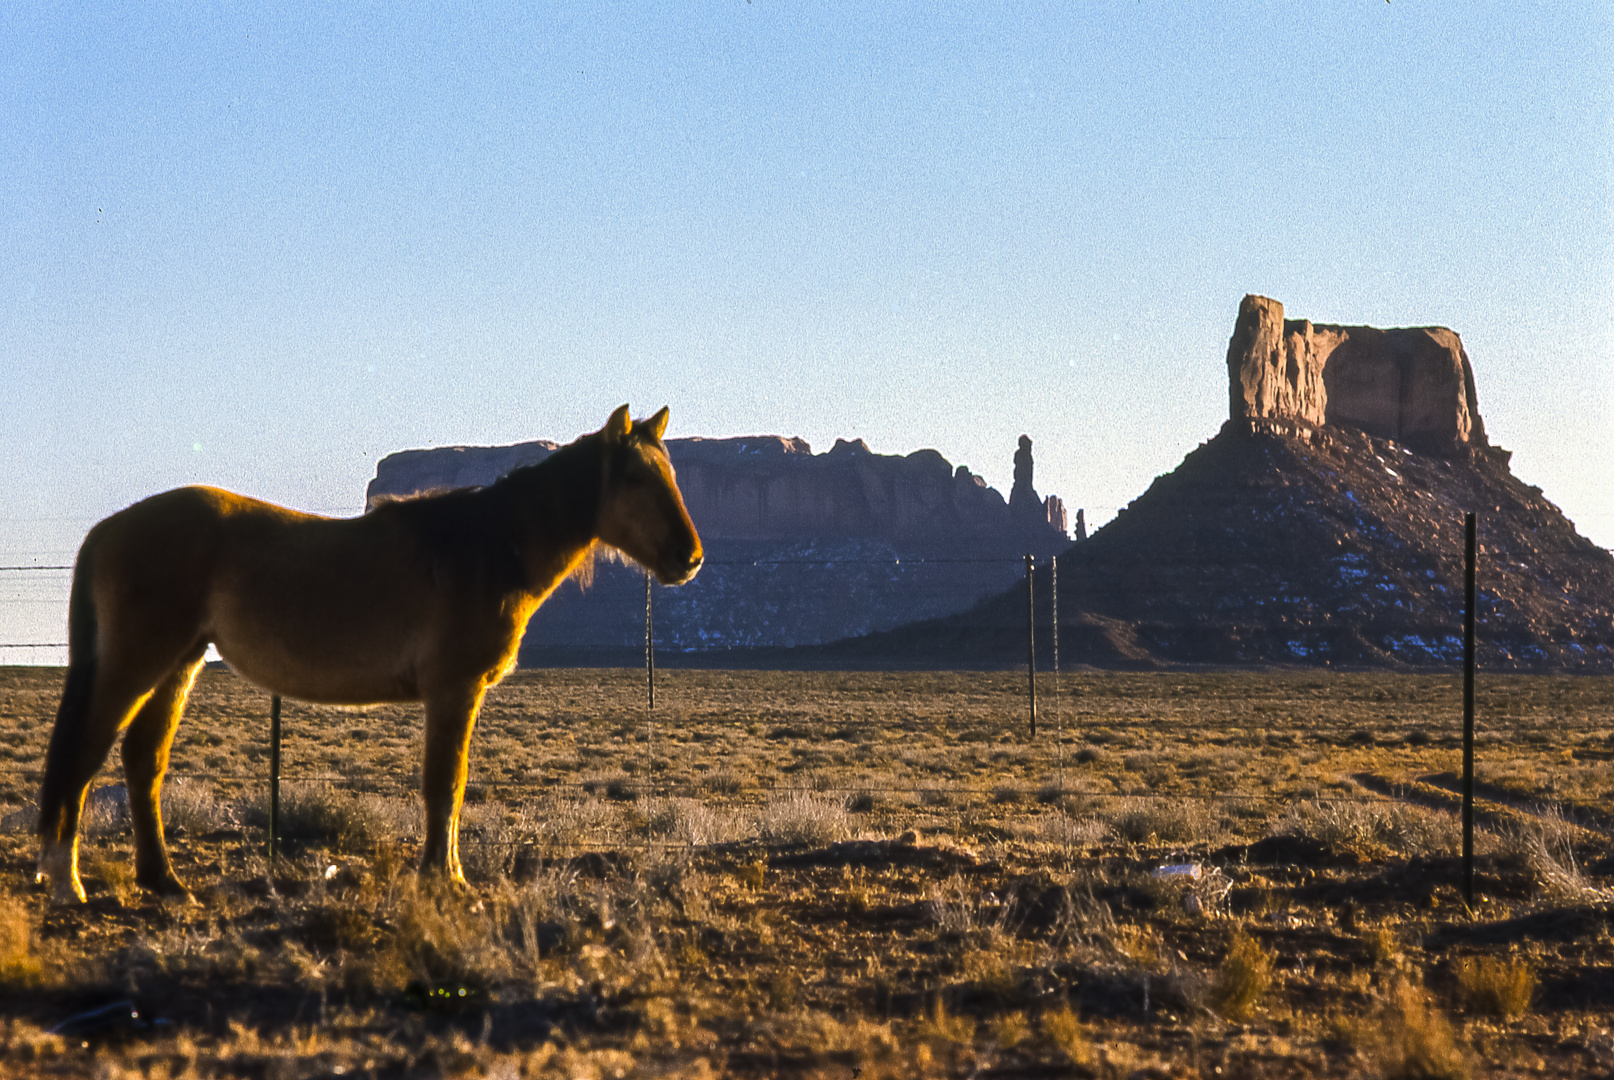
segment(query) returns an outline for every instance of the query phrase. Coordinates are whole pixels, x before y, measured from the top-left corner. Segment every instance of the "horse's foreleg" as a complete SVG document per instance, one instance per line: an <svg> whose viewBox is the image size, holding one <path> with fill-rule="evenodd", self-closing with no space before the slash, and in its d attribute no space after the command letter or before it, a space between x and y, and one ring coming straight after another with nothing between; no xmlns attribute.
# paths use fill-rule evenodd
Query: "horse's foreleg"
<svg viewBox="0 0 1614 1080"><path fill-rule="evenodd" d="M458 847L459 821L468 771L469 742L485 688L479 684L473 690L429 696L426 701L423 783L426 823L426 837L422 855L422 871L445 874L451 881L464 882Z"/></svg>
<svg viewBox="0 0 1614 1080"><path fill-rule="evenodd" d="M171 746L190 689L202 664L203 649L199 649L157 686L128 727L121 747L136 851L136 883L146 889L163 896L189 897L189 892L172 869L164 838L160 802L161 785L168 766Z"/></svg>

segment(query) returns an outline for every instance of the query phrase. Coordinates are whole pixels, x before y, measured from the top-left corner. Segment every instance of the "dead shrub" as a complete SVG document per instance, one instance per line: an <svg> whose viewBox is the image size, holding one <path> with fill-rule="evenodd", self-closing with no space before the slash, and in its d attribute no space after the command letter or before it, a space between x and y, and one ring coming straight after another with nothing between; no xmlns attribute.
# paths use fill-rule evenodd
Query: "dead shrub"
<svg viewBox="0 0 1614 1080"><path fill-rule="evenodd" d="M618 812L598 798L592 796L581 799L563 797L543 799L529 805L524 812L535 842L565 847L574 846L589 840L596 840L617 821Z"/></svg>
<svg viewBox="0 0 1614 1080"><path fill-rule="evenodd" d="M420 880L401 889L386 914L396 927L364 961L349 968L350 980L367 990L398 991L413 982L434 988L442 985L479 990L514 973L513 957L497 924L498 907L491 909L449 886L432 880Z"/></svg>

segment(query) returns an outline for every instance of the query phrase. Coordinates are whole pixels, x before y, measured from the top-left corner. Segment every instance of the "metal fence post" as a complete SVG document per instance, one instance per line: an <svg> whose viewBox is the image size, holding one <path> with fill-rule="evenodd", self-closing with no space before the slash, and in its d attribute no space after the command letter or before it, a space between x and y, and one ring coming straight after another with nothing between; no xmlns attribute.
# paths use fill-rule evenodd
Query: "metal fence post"
<svg viewBox="0 0 1614 1080"><path fill-rule="evenodd" d="M645 660L647 684L647 696L648 708L653 711L655 704L655 677L653 647L652 598L652 580L650 572L646 570L644 575L645 581Z"/></svg>
<svg viewBox="0 0 1614 1080"><path fill-rule="evenodd" d="M1464 701L1462 812L1462 846L1464 893L1466 902L1472 909L1474 878L1473 837L1475 673L1477 528L1476 513L1469 512L1465 517L1466 550L1464 636Z"/></svg>
<svg viewBox="0 0 1614 1080"><path fill-rule="evenodd" d="M653 792L654 772L654 716L655 698L652 609L652 578L648 568L645 572L645 653L647 692L645 777L647 788ZM649 842L647 835L647 850Z"/></svg>
<svg viewBox="0 0 1614 1080"><path fill-rule="evenodd" d="M1061 792L1063 788L1063 738L1062 707L1059 676L1059 646L1060 628L1058 610L1058 559L1057 555L1050 558L1050 586L1052 635L1052 658L1053 688L1056 716L1056 758L1058 765L1058 781Z"/></svg>
<svg viewBox="0 0 1614 1080"><path fill-rule="evenodd" d="M1035 669L1035 627L1033 581L1034 567L1034 555L1028 554L1024 556L1026 573L1028 670L1028 696L1029 704L1030 736L1034 738L1036 734L1037 711Z"/></svg>
<svg viewBox="0 0 1614 1080"><path fill-rule="evenodd" d="M268 852L271 863L277 858L280 809L280 774L282 702L280 695L272 695L271 707L270 758L270 796Z"/></svg>

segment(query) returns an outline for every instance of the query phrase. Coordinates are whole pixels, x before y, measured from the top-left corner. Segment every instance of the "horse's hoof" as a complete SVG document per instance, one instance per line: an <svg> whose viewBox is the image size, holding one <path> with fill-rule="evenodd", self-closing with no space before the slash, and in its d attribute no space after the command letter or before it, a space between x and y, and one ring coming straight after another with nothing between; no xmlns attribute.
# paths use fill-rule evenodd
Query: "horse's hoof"
<svg viewBox="0 0 1614 1080"><path fill-rule="evenodd" d="M79 906L88 901L77 871L75 847L64 844L46 843L41 850L36 873L36 884L49 884L52 904Z"/></svg>
<svg viewBox="0 0 1614 1080"><path fill-rule="evenodd" d="M148 881L137 878L137 883L148 892L162 899L188 903L197 903L196 899L189 889L171 872Z"/></svg>
<svg viewBox="0 0 1614 1080"><path fill-rule="evenodd" d="M74 879L68 882L51 881L51 903L57 906L80 907L87 903L87 896L80 882Z"/></svg>

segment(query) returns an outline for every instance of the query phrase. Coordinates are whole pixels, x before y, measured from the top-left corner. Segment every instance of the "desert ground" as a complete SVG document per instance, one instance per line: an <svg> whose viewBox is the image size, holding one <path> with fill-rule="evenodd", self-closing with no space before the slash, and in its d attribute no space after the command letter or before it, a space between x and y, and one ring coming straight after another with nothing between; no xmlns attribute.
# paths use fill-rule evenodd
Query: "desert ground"
<svg viewBox="0 0 1614 1080"><path fill-rule="evenodd" d="M420 710L405 705L343 710L285 703L280 857L267 854L269 698L224 669L203 672L177 739L164 804L171 849L196 902L155 901L135 888L115 754L94 785L82 858L89 904L54 908L33 881L32 798L61 683L60 669L2 668L0 685L0 1074L113 1077L697 1076L1340 1077L1584 1076L1614 1071L1614 680L1482 675L1479 691L1477 897L1464 903L1457 813L1462 687L1456 675L1289 672L1043 675L1037 735L1028 732L1024 673L658 672L656 710L646 710L642 671L520 671L491 693L476 732L462 843L470 889L416 879Z"/></svg>

